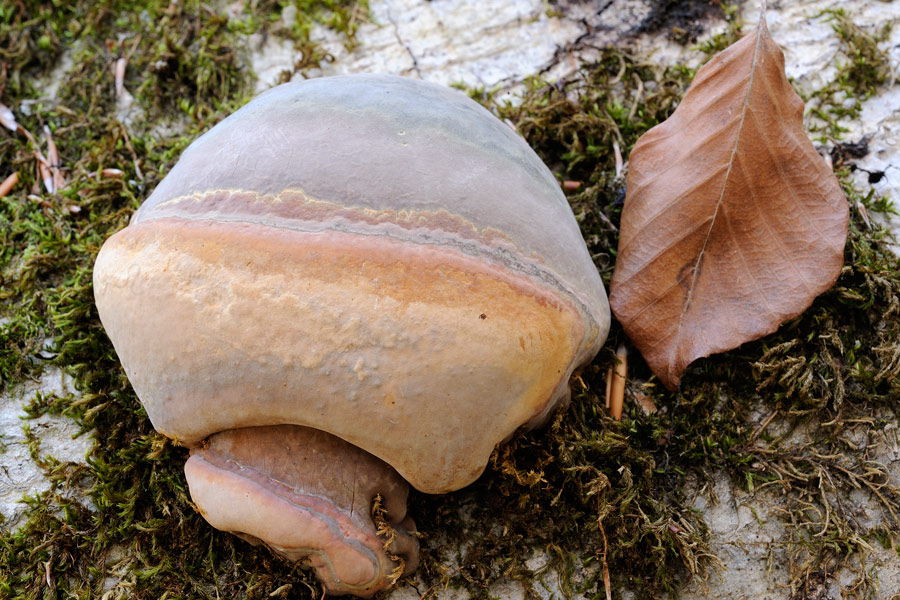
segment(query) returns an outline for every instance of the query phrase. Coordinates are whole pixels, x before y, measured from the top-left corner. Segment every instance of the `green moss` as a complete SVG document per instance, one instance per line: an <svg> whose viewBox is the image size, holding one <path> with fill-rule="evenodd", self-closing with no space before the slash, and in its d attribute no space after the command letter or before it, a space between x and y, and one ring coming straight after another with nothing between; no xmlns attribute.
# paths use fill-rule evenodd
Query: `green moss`
<svg viewBox="0 0 900 600"><path fill-rule="evenodd" d="M834 80L812 94L807 103L807 110L813 117L811 127L814 132L821 132L820 140L824 143L831 139L840 139L846 130L840 122L860 117L861 103L876 92L890 77L890 61L886 50L882 46L889 36L892 24L886 23L876 32L867 31L855 24L843 9L828 9L816 17L830 22L841 46L841 56L837 63L837 75Z"/></svg>
<svg viewBox="0 0 900 600"><path fill-rule="evenodd" d="M854 23L844 9L831 9L823 13L833 24L833 28L843 46L845 61L839 67L838 81L841 86L851 90L862 99L866 99L875 93L879 87L887 81L890 75L890 65L887 52L879 46L888 40L893 24L886 22L877 32L869 33Z"/></svg>
<svg viewBox="0 0 900 600"><path fill-rule="evenodd" d="M32 133L50 125L71 181L63 193L30 195L35 184L33 149L24 138L0 133L0 165L19 173L20 184L0 205L0 392L39 374L46 363L64 368L76 378L77 395L39 395L28 406L29 415L64 414L101 440L84 465L42 461L52 489L30 500L26 523L17 531L0 530L0 598L102 597L107 585L116 587L112 596L141 598L318 597L320 590L310 576L258 548L209 527L190 505L182 470L186 452L153 431L100 326L92 300L91 268L102 241L123 225L192 139L247 99L252 79L238 49L247 32L284 36L306 49L300 71L328 58L309 41L314 21L344 30L348 44L366 12L364 3L297 2L299 21L289 25L282 18L284 2L261 1L237 17L226 17L197 2L19 4L0 7L0 58L9 66L0 75L0 97ZM615 591L627 586L644 599L676 594L685 579L714 567L705 523L691 507L684 486L721 471L749 490L776 488L783 493L792 585L818 584L822 566L860 565L870 543L896 548L899 492L866 453L882 427L897 420L900 374L900 272L879 228L869 229L854 209L844 269L835 287L774 335L692 365L678 394L664 391L633 350L625 419L613 422L602 405L605 374L617 345L628 342L616 324L598 359L573 381L573 403L543 430L523 434L496 451L484 476L469 488L441 497L412 494L411 511L423 531L422 593L432 595L445 584L464 587L481 599L501 576L524 582L529 598L551 582L528 567L536 549L545 550L565 592L605 598L602 564L609 566ZM570 180L569 199L599 270L607 283L613 269L624 182L616 173L616 145L624 160L640 135L673 112L693 73L651 64L611 48L569 80L556 84L531 79L521 104L497 106L483 93L479 98L518 128L561 180ZM860 490L885 509L885 527L867 532L837 499L850 489ZM117 119L111 67L118 57L128 57L125 85L135 96L136 117L126 129ZM40 97L40 85L65 55L74 63L55 100L39 101L25 114L22 101ZM872 94L880 84L864 64L838 84ZM852 205L879 212L889 208L883 200L844 186ZM813 101L839 127L838 97L827 91ZM660 412L645 416L631 400L639 393L654 401ZM864 45L841 20L847 53ZM124 170L123 178L102 177L104 167ZM860 50L865 63L879 63L879 54ZM861 572L859 590L872 590L873 583Z"/></svg>

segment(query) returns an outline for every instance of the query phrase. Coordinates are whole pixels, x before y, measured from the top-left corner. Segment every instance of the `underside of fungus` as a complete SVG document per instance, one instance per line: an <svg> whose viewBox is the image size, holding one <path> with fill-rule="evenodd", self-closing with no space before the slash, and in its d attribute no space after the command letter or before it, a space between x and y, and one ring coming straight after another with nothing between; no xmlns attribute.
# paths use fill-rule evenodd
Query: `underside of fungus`
<svg viewBox="0 0 900 600"><path fill-rule="evenodd" d="M396 581L397 577L413 572L417 563L417 546L412 519L406 515L407 484L389 465L339 438L315 429L290 425L229 429L213 436L200 447L195 448L185 466L185 473L193 499L206 519L218 529L234 532L254 543L264 540L274 550L290 560L306 560L318 573L326 588L367 595ZM377 496L382 507L378 515L372 515L373 501Z"/></svg>

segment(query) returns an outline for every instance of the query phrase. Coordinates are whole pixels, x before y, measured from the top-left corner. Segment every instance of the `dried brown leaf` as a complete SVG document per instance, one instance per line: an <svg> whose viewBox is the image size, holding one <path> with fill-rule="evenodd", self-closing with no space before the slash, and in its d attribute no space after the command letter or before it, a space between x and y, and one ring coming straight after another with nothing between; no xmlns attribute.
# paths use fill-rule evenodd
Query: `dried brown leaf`
<svg viewBox="0 0 900 600"><path fill-rule="evenodd" d="M668 120L646 133L632 150L616 268L611 285L610 306L652 370L669 389L676 389L685 368L695 359L728 350L775 331L781 323L803 312L817 296L829 288L840 274L849 218L847 203L834 175L813 147L802 126L803 103L785 78L783 53L769 35L763 15L755 31L717 55L699 71L681 104Z"/></svg>

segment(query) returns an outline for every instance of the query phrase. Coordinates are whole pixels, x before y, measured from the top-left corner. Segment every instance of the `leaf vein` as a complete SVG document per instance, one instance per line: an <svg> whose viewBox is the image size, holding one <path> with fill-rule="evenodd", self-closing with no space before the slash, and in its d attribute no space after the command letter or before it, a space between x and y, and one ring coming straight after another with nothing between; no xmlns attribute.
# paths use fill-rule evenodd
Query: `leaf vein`
<svg viewBox="0 0 900 600"><path fill-rule="evenodd" d="M697 277L700 271L699 267L701 263L727 189L730 176L740 144L744 123L748 109L751 95L756 78L756 71L763 37L761 27L757 27L753 58L752 58L748 83L748 87L740 114L740 121L734 145L730 156L727 170L708 232L697 258L685 299L678 321L676 337L680 335L685 316L690 308Z"/></svg>
<svg viewBox="0 0 900 600"><path fill-rule="evenodd" d="M624 279L620 280L619 285L623 285L629 281L635 276L641 273L645 268L664 255L680 243L692 235L706 224L709 219L705 219L684 232L684 234L663 247L655 253L638 267L631 270ZM622 256L622 250L620 250L619 255Z"/></svg>
<svg viewBox="0 0 900 600"><path fill-rule="evenodd" d="M765 305L768 313L777 319L779 318L770 305L766 296L747 260L743 248L738 242L730 220L727 216L726 208L723 205L723 219L733 244L744 266L744 270L749 276L757 290L757 292ZM730 317L730 311L725 311L729 316L729 321L732 325L732 331L738 331Z"/></svg>
<svg viewBox="0 0 900 600"><path fill-rule="evenodd" d="M806 213L806 207L799 199L794 190L783 169L781 162L772 152L766 133L762 127L759 127L760 135L765 143L763 144L778 172L779 178L785 185L784 187L789 191L795 204L798 208L797 212L803 216L820 237L824 238L825 234L817 225ZM758 126L759 124L754 115L754 120Z"/></svg>
<svg viewBox="0 0 900 600"><path fill-rule="evenodd" d="M716 177L725 167L723 166L679 193L679 195L667 202L665 206L653 215L642 224L638 233L648 228L652 223L675 207L692 193ZM621 255L635 240L641 237L636 234L629 238L623 246L618 250Z"/></svg>
<svg viewBox="0 0 900 600"><path fill-rule="evenodd" d="M753 203L759 215L760 220L763 224L776 245L779 249L785 262L791 265L802 281L809 294L815 295L814 291L810 286L808 279L803 271L798 268L795 261L791 259L789 254L782 241L776 233L769 222L765 212L761 208L760 203L756 201L756 194L753 186L747 186L753 199ZM741 168L743 171L743 164Z"/></svg>
<svg viewBox="0 0 900 600"><path fill-rule="evenodd" d="M634 196L644 189L653 179L657 179L663 177L670 171L681 165L687 157L692 155L698 148L721 136L728 134L731 126L738 121L740 117L735 117L720 128L705 136L699 137L697 143L684 150L681 156L676 160L671 161L663 170L653 174L653 178L647 178L629 192ZM682 129L683 125L679 125L679 133L683 133ZM659 139L664 140L670 136Z"/></svg>
<svg viewBox="0 0 900 600"><path fill-rule="evenodd" d="M671 131L662 136L655 139L654 142L661 142L677 135L682 135L694 121L709 115L706 111L709 107L722 98L732 94L734 90L744 85L749 78L749 76L736 82L732 86L723 89L722 93L716 96L711 100L700 106L699 108L692 107L697 112L684 122L678 123L678 127L673 127ZM701 86L695 89L693 95L697 95L703 90L705 86ZM729 122L726 127L739 117L735 117L733 121Z"/></svg>

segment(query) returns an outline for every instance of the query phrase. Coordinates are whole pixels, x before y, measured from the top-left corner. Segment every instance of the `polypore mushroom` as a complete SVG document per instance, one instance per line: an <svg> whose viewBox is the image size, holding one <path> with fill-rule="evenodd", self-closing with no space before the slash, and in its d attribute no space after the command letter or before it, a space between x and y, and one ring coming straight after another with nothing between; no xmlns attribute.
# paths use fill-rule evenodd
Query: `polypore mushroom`
<svg viewBox="0 0 900 600"><path fill-rule="evenodd" d="M195 141L125 228L105 242L95 264L94 285L99 314L134 388L157 430L192 449L185 470L192 498L211 525L266 544L285 557L314 566L328 591L369 596L415 568L418 547L406 509L407 483L428 494L447 492L467 485L481 474L494 447L522 427L534 427L569 398L569 375L596 354L608 331L609 313L605 292L558 182L516 132L458 91L409 79L374 75L325 78L285 84L266 92Z"/></svg>

